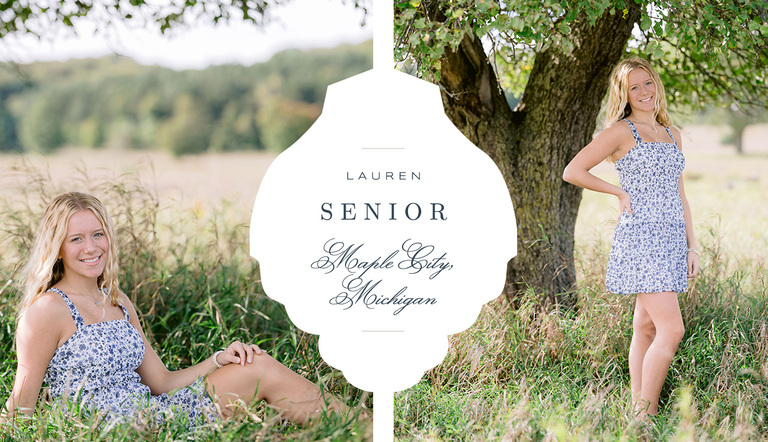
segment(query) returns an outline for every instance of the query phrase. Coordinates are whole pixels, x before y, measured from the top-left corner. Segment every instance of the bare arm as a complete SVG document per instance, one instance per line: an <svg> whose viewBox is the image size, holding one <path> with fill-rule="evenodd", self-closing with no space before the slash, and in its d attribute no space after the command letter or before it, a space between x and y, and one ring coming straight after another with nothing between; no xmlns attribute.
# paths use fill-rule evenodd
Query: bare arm
<svg viewBox="0 0 768 442"><path fill-rule="evenodd" d="M631 215L630 201L628 193L621 188L595 176L589 171L595 166L610 156L615 156L620 153L626 153L634 143L630 132L623 124L617 123L602 132L576 155L566 167L563 173L563 179L572 184L594 191L615 195L619 198L620 214L625 210Z"/></svg>
<svg viewBox="0 0 768 442"><path fill-rule="evenodd" d="M59 302L52 295L43 295L33 303L19 320L17 328L16 343L18 361L13 390L6 403L6 408L10 417L16 416L18 411L30 417L34 412L45 372L62 337L66 326L65 320L71 321L68 309L63 301ZM75 328L73 323L70 328Z"/></svg>
<svg viewBox="0 0 768 442"><path fill-rule="evenodd" d="M142 327L135 309L127 296L121 293L120 300L128 311L131 323L139 332L143 340L145 348L145 355L142 363L136 371L140 375L142 383L150 387L151 393L156 395L169 392L192 384L201 376L205 376L215 369L215 365L210 357L195 365L178 371L169 371L152 347L148 341ZM258 346L234 342L227 347L216 359L221 366L231 363L238 363L242 365L252 362L254 355L264 354Z"/></svg>
<svg viewBox="0 0 768 442"><path fill-rule="evenodd" d="M697 244L695 238L692 220L692 216L690 206L685 193L683 175L679 176L679 191L682 203L685 223L687 244L688 248L697 250ZM699 262L699 257L697 252L687 252L687 273L688 277L693 277L697 275L700 269ZM682 138L679 132L676 128L670 128L677 141L678 139L678 147L682 150Z"/></svg>

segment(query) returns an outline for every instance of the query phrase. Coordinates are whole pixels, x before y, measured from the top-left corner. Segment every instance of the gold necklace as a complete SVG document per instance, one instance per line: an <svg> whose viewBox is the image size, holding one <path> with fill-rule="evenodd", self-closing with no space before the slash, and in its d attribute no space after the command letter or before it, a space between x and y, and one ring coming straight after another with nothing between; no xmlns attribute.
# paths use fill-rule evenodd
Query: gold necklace
<svg viewBox="0 0 768 442"><path fill-rule="evenodd" d="M76 294L87 297L89 299L97 306L100 306L101 304L100 302L96 300L93 296L76 291L75 289L64 280L60 280L71 289L74 294Z"/></svg>

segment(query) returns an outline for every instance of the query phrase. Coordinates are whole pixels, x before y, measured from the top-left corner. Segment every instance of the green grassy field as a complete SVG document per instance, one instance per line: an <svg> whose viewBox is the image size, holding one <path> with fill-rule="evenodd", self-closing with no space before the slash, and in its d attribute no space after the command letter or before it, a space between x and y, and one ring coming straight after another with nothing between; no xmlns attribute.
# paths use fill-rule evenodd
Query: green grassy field
<svg viewBox="0 0 768 442"><path fill-rule="evenodd" d="M576 230L579 306L574 312L539 308L540 293L528 292L515 310L503 298L487 304L472 329L450 337L451 347L444 363L428 372L419 384L396 395L395 434L399 440L756 440L768 438L768 336L765 268L768 218L766 202L768 153L757 150L739 158L726 149L687 149L686 187L702 257L702 273L689 292L680 296L687 331L662 392L660 416L652 427L635 422L630 405L627 353L631 331L631 299L604 292L604 273L616 212L615 198L585 191ZM2 346L0 400L4 401L11 387L15 366L12 342L17 288L12 282L29 246L34 222L46 200L60 191L76 189L94 192L105 200L120 228L121 285L144 314L144 323L162 359L172 368L182 367L209 356L213 350L236 338L256 342L285 364L342 397L352 406L371 409L371 396L350 386L339 373L325 365L318 354L316 337L304 334L292 325L281 305L265 297L259 282L257 264L247 254L249 212L261 178L273 156L241 153L174 158L159 153L66 151L51 157L26 159L0 156L0 342ZM239 417L194 436L203 440L363 440L370 437L371 426L339 418L305 429L279 421L272 410L260 404ZM110 434L99 434L89 419L64 420L46 404L38 407L38 418L24 424L4 424L1 430L13 440L115 439L186 440L182 425L171 422L156 430L130 426ZM610 165L601 164L595 172L616 181Z"/></svg>
<svg viewBox="0 0 768 442"><path fill-rule="evenodd" d="M0 349L0 395L3 405L11 389L16 368L13 341L15 309L19 294L15 279L28 251L43 202L62 191L75 189L96 194L105 202L117 228L121 287L143 315L143 323L149 339L169 369L183 368L206 358L235 339L255 343L284 364L341 398L352 407L354 415L325 417L304 429L282 421L274 410L262 403L246 408L233 419L211 425L196 434L188 434L183 422L169 421L154 430L140 425L127 425L107 432L88 417L65 418L44 399L38 404L36 418L26 422L0 422L0 433L8 440L296 440L368 440L372 430L370 419L356 420L361 411L370 416L372 396L349 385L341 374L325 364L319 354L316 337L301 332L290 322L282 305L267 298L261 288L257 263L247 254L248 232L243 205L219 201L215 205L193 200L189 205L166 196L159 199L136 174L118 175L112 172L74 172L59 184L45 173L14 162L19 168L12 176L32 179L32 183L17 182L6 173L5 194L0 204L1 243L0 248ZM50 158L58 170L65 169L59 158Z"/></svg>
<svg viewBox="0 0 768 442"><path fill-rule="evenodd" d="M724 148L687 148L686 193L690 203L701 257L702 273L679 298L687 331L662 391L660 415L651 426L637 422L631 408L627 354L631 337L631 298L605 292L605 265L618 212L615 197L585 191L576 229L578 288L579 301L576 311L539 308L540 293L528 292L514 310L504 298L487 304L473 328L450 338L451 348L444 363L429 372L417 386L396 395L396 433L401 441L482 440L768 440L768 298L766 276L768 241L768 144L741 157ZM614 182L618 181L610 163L597 166L595 173Z"/></svg>

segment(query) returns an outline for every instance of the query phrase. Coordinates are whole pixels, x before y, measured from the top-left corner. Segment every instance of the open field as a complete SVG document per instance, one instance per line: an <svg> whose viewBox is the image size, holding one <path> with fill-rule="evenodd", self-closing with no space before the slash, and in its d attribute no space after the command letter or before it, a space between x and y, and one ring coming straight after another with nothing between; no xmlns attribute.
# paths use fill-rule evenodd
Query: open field
<svg viewBox="0 0 768 442"><path fill-rule="evenodd" d="M248 225L253 199L262 176L272 157L252 153L176 159L155 153L69 151L45 158L25 158L6 156L0 158L0 344L0 403L4 404L12 385L16 366L13 336L21 264L25 262L42 203L61 191L80 190L97 194L104 202L115 222L120 264L120 285L141 314L149 341L170 370L179 369L197 363L234 340L255 343L285 365L314 382L352 407L352 415L320 417L318 425L299 427L283 421L276 411L262 403L252 404L228 421L207 424L193 436L189 434L183 418L169 419L158 426L127 424L114 429L98 425L97 417L65 416L48 401L39 400L36 418L29 421L9 422L0 419L1 440L191 440L322 440L371 440L370 419L356 419L367 408L369 417L372 397L348 384L340 373L327 366L320 358L315 337L301 332L290 322L282 305L267 298L261 287L257 263L247 254Z"/></svg>
<svg viewBox="0 0 768 442"><path fill-rule="evenodd" d="M765 204L768 187L768 131L765 126L752 132L744 157L717 146L720 135L710 128L684 129L686 193L692 207L703 272L679 298L686 332L662 390L659 417L647 423L636 420L631 403L627 355L631 334L633 298L605 292L605 264L617 213L615 197L585 191L576 228L576 266L579 280L577 309L540 308L540 294L530 291L517 300L514 307L503 298L487 304L472 328L450 337L450 350L443 364L429 371L418 385L396 395L396 433L401 440L428 441L606 440L747 441L768 439L768 286L765 275L768 240L768 209ZM616 183L612 165L603 162L594 172Z"/></svg>
<svg viewBox="0 0 768 442"><path fill-rule="evenodd" d="M704 268L694 291L681 297L687 332L662 396L662 418L654 428L642 428L632 421L627 405L626 353L630 323L630 300L604 294L604 268L616 215L615 198L585 191L576 228L577 257L582 304L578 313L538 310L536 293L531 293L514 312L503 299L488 304L473 328L451 338L452 347L444 363L427 374L422 383L396 396L396 434L403 440L533 440L606 439L751 440L768 438L768 336L765 268L768 245L768 205L768 125L749 131L743 157L718 146L719 130L707 127L684 129L686 192L691 205ZM17 206L38 194L36 186L50 182L57 190L100 189L110 182L120 183L133 180L157 198L159 232L139 236L140 246L127 262L125 284L135 288L139 301L160 326L152 330L161 345L158 352L173 367L208 356L207 346L184 347L187 332L202 342L238 337L259 340L287 365L325 383L354 404L371 399L345 384L334 371L322 366L314 339L296 331L279 305L266 298L260 288L254 261L247 256L247 226L259 184L274 155L261 152L214 154L176 158L160 152L66 151L48 157L0 155L0 207ZM366 429L335 422L327 431L301 431L278 424L263 406L255 411L268 422L249 438L309 440L340 437L363 439ZM11 361L12 303L4 298L0 311L0 338L6 361ZM83 437L85 430L68 427L66 431L40 428L35 434L59 439ZM245 434L253 425L246 419L217 430L216 435ZM0 278L8 276L9 245L0 242ZM4 362L0 396L6 395L13 367ZM594 172L616 182L611 164L603 163ZM26 186L30 169L51 176ZM156 241L155 233L162 234L162 248ZM172 428L161 437L175 438ZM10 296L6 286L0 295ZM149 435L129 433L134 438Z"/></svg>
<svg viewBox="0 0 768 442"><path fill-rule="evenodd" d="M138 176L146 187L157 194L162 201L182 208L211 207L219 205L222 199L251 207L260 183L275 155L267 152L239 152L193 156L175 157L163 151L123 151L67 149L52 155L28 155L23 158L27 163L50 174L51 181L60 188L70 188L84 187L82 170L91 178L101 178L116 177L123 174L132 174ZM5 198L15 182L22 182L25 178L24 171L19 172L9 171L9 167L22 165L22 158L17 155L0 155L0 169L0 198Z"/></svg>
<svg viewBox="0 0 768 442"><path fill-rule="evenodd" d="M242 152L175 157L163 152L88 150L69 149L50 156L31 155L24 158L29 164L50 174L52 182L63 188L87 188L82 171L91 179L109 179L124 174L138 176L143 185L158 195L161 205L203 211L219 206L223 200L233 204L232 215L243 223L249 223L252 205L262 178L275 155L267 152ZM768 225L768 205L760 204L760 192L768 192L768 125L757 125L747 129L745 140L745 156L736 156L731 149L719 145L725 129L706 126L693 126L682 129L687 163L685 173L687 195L691 204L698 236L703 240L714 230L724 240L723 245L751 244L767 246L763 226ZM576 230L577 247L585 247L596 241L610 242L617 209L612 197L585 191ZM8 169L21 163L19 155L0 155L0 199L5 200L14 185L26 181L26 175ZM595 174L617 183L612 164L602 163L596 167ZM296 186L304 185L297 180Z"/></svg>

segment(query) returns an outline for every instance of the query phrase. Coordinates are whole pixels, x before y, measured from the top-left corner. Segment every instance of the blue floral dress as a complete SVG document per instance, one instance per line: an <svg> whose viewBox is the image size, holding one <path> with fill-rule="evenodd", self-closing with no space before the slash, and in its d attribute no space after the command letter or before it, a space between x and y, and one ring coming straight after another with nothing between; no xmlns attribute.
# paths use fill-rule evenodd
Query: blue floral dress
<svg viewBox="0 0 768 442"><path fill-rule="evenodd" d="M151 395L149 387L141 382L140 376L135 371L141 364L145 353L144 343L138 331L129 321L129 314L121 304L126 319L106 321L85 325L81 315L67 295L59 289L52 288L48 291L58 293L68 305L77 330L63 345L56 349L45 373L44 382L49 385L49 394L66 409L66 404L80 403L87 412L101 412L109 423L130 422L153 426L180 413L186 414L188 427L192 429L197 425L216 419L218 415L206 391L203 379L199 378L193 385L181 389L172 394Z"/></svg>
<svg viewBox="0 0 768 442"><path fill-rule="evenodd" d="M687 290L687 242L684 215L678 180L685 166L685 159L668 127L666 129L672 139L673 143L643 142L631 120L624 120L628 123L636 142L635 146L614 164L618 173L621 187L629 193L632 215L623 212L616 227L609 257L606 282L607 290L619 294L651 293L668 291L681 292Z"/></svg>

